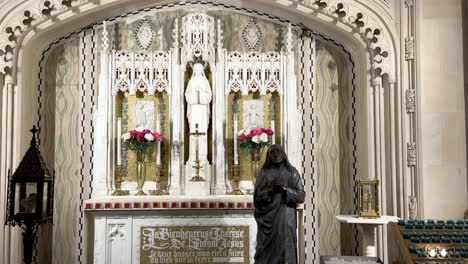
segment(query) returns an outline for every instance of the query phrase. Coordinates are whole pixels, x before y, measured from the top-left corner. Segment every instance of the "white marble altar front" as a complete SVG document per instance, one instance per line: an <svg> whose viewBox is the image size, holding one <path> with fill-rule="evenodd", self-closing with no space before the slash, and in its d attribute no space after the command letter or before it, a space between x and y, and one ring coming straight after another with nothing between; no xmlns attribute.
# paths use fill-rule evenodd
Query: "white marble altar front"
<svg viewBox="0 0 468 264"><path fill-rule="evenodd" d="M142 256L144 248L149 248L149 246L144 247L142 237L142 227L181 228L199 227L216 228L248 227L248 233L242 235L244 240L248 240L248 244L238 248L247 250L248 256L212 256L206 256L210 251L199 249L194 249L189 252L194 255L192 260L174 257L174 255L181 254L179 246L171 244L172 248L162 246L172 252L172 256L158 257L153 258L154 262L148 263L180 263L212 263L214 258L224 263L252 263L255 250L255 240L257 228L253 213L253 207L251 196L201 196L197 197L177 196L166 197L160 196L146 197L105 197L93 199L86 201L87 216L91 219L94 226L94 263L131 264L144 263ZM163 253L159 247L153 245L151 254L156 255ZM190 249L196 246L184 245ZM224 248L225 244L219 247ZM234 246L232 250L234 255Z"/></svg>
<svg viewBox="0 0 468 264"><path fill-rule="evenodd" d="M219 195L215 196L124 196L120 197L110 196L92 199L85 201L86 216L94 231L93 240L94 245L93 254L93 264L133 264L144 263L142 256L149 254L141 252L143 248L149 248L142 236L142 228L197 228L202 227L210 229L248 227L248 233L242 233L242 239L248 240L248 245L227 248L233 256L206 256L208 251L204 249L192 249L189 254L193 254L193 260L177 259L166 256L149 263L254 263L253 258L255 253L257 226L253 215L254 211L252 196L248 195L233 196L229 195ZM297 210L298 232L298 251L299 263L303 263L304 257L304 235L301 231L303 227L303 206L298 206ZM172 257L177 254L181 254L178 247L171 242ZM249 254L240 256L233 251L237 247L239 252L244 249ZM153 245L153 255L161 254L157 249L163 249ZM168 244L164 248L170 248ZM220 247L225 248L225 244ZM196 257L197 255L206 257Z"/></svg>

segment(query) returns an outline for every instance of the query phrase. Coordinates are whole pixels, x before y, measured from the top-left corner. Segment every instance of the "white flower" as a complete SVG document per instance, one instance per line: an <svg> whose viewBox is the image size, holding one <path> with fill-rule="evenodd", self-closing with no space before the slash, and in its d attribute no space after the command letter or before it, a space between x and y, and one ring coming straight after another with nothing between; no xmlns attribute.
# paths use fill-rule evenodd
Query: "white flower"
<svg viewBox="0 0 468 264"><path fill-rule="evenodd" d="M238 131L237 136L239 136L246 133L246 129L241 129L243 130Z"/></svg>
<svg viewBox="0 0 468 264"><path fill-rule="evenodd" d="M251 138L253 139L251 139L253 142L258 144L259 142L260 144L260 139L258 135L255 136Z"/></svg>
<svg viewBox="0 0 468 264"><path fill-rule="evenodd" d="M125 141L126 141L130 139L130 133L128 132L124 134L120 137L124 140Z"/></svg>
<svg viewBox="0 0 468 264"><path fill-rule="evenodd" d="M268 142L268 135L266 133L262 133L260 136L260 141L263 142Z"/></svg>
<svg viewBox="0 0 468 264"><path fill-rule="evenodd" d="M146 134L145 134L144 138L149 141L154 141L154 136L152 134L148 133Z"/></svg>
<svg viewBox="0 0 468 264"><path fill-rule="evenodd" d="M135 129L137 132L142 132L144 129L144 127L140 126Z"/></svg>

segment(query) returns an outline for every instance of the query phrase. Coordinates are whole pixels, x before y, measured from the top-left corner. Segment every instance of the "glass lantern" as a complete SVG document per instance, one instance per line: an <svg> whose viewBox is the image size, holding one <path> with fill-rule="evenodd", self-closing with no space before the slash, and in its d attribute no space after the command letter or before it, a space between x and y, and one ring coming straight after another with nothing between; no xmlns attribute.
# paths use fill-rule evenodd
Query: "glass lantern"
<svg viewBox="0 0 468 264"><path fill-rule="evenodd" d="M31 141L31 145L16 170L13 174L9 173L8 215L7 221L12 225L23 225L27 223L31 223L38 224L47 223L52 221L53 203L53 178L50 173L45 164L36 145L35 134L37 131L34 126L32 131L34 135Z"/></svg>
<svg viewBox="0 0 468 264"><path fill-rule="evenodd" d="M376 179L357 179L356 182L358 202L357 213L357 217L368 218L376 218L380 217L379 208L379 200L378 195L379 181Z"/></svg>

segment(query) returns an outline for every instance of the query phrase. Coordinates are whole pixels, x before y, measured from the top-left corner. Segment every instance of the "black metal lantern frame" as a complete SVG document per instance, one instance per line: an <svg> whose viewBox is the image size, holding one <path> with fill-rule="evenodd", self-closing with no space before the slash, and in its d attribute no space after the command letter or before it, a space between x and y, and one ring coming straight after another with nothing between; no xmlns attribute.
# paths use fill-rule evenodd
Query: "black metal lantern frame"
<svg viewBox="0 0 468 264"><path fill-rule="evenodd" d="M32 130L33 136L28 150L13 175L9 169L8 174L8 187L6 221L7 225L23 227L24 259L25 263L31 263L32 257L33 246L36 236L37 227L42 224L48 223L52 223L53 217L53 205L54 177L48 169L37 147L35 135L38 131L34 126Z"/></svg>

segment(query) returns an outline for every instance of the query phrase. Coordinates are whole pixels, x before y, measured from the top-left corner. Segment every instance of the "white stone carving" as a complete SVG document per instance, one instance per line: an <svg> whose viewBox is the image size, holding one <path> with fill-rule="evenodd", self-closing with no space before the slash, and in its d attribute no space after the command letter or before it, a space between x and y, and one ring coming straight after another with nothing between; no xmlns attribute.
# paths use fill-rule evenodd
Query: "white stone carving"
<svg viewBox="0 0 468 264"><path fill-rule="evenodd" d="M148 21L149 20L143 19L140 23L137 29L134 34L138 44L143 50L147 50L150 46L155 37L155 33Z"/></svg>
<svg viewBox="0 0 468 264"><path fill-rule="evenodd" d="M414 58L414 37L412 36L405 38L405 59L408 60L413 60Z"/></svg>
<svg viewBox="0 0 468 264"><path fill-rule="evenodd" d="M182 45L183 49L182 54L182 66L188 61L191 61L195 59L202 59L211 63L209 64L214 64L214 58L215 52L214 48L215 42L214 21L213 17L199 13L192 14L188 14L182 18Z"/></svg>
<svg viewBox="0 0 468 264"><path fill-rule="evenodd" d="M155 129L154 118L154 101L139 100L134 103L133 110L133 122L132 126L134 129L138 127L141 127L153 130Z"/></svg>
<svg viewBox="0 0 468 264"><path fill-rule="evenodd" d="M185 98L187 102L187 118L189 123L190 133L195 133L197 130L201 133L205 133L205 135L196 136L190 135L189 163L194 163L196 159L196 146L198 143L198 159L202 161L201 164L207 164L207 137L208 127L210 120L210 103L212 99L212 91L209 82L204 73L204 66L197 62L193 67L193 73L191 78L189 81L185 94Z"/></svg>
<svg viewBox="0 0 468 264"><path fill-rule="evenodd" d="M416 109L415 91L414 89L408 89L406 92L406 109L407 113L414 113Z"/></svg>
<svg viewBox="0 0 468 264"><path fill-rule="evenodd" d="M415 196L409 196L409 203L408 207L409 211L409 219L418 219L418 208L417 197Z"/></svg>
<svg viewBox="0 0 468 264"><path fill-rule="evenodd" d="M109 232L108 235L108 240L110 241L117 240L121 240L125 239L125 234L123 230L125 224L109 224L108 227Z"/></svg>
<svg viewBox="0 0 468 264"><path fill-rule="evenodd" d="M242 114L243 128L250 130L254 128L260 127L264 127L263 120L264 122L263 107L264 109L263 101L261 100L245 100L243 103L243 110Z"/></svg>
<svg viewBox="0 0 468 264"><path fill-rule="evenodd" d="M417 162L417 156L416 143L414 142L410 142L408 143L407 144L407 162L408 166L416 166Z"/></svg>
<svg viewBox="0 0 468 264"><path fill-rule="evenodd" d="M74 1L72 5L67 5L67 1L45 0L38 1L24 0L15 0L13 9L9 11L0 24L0 72L5 73L16 67L15 60L20 52L14 51L19 47L26 47L28 43L21 43L25 39L30 40L34 37L23 38L27 34L34 35L46 30L48 27L56 26L60 23L64 23L72 16L81 16L82 10L91 11L96 10L101 8L101 4L96 4L95 1L86 0ZM343 0L339 1L323 0L319 1L313 0L294 0L281 2L278 4L290 5L292 1L297 3L296 11L314 15L318 19L330 24L334 22L338 15L329 8L323 8L333 3L334 7L339 4L349 6L348 10L356 10L356 12L345 12L344 17L340 17L340 21L347 26L356 30L360 33L353 35L365 42L369 49L379 48L381 50L388 53L395 51L395 47L391 43L391 35L396 36L395 30L389 30L389 28L394 28L392 17L386 18L381 16L379 8L371 3L362 3L352 0ZM369 65L374 69L378 68L382 69L382 74L387 73L394 78L396 69L393 56L389 56ZM105 4L109 6L121 4L121 0L110 0ZM362 14L361 24L356 23L357 13ZM374 35L375 29L379 29L381 33L378 37ZM37 30L39 24L49 25ZM407 0L409 5L414 3L414 0ZM72 8L74 12L69 12ZM48 23L53 20L54 23ZM379 55L371 55L375 57ZM63 14L67 15L59 16Z"/></svg>
<svg viewBox="0 0 468 264"><path fill-rule="evenodd" d="M246 24L242 31L242 37L243 43L248 50L253 51L257 49L259 45L263 38L263 35L261 30L257 23L255 22L253 18L251 18L250 23Z"/></svg>
<svg viewBox="0 0 468 264"><path fill-rule="evenodd" d="M283 66L281 62L282 60L282 55L277 52L257 53L259 52L248 52L244 53L240 52L227 52L226 72L227 80L226 93L241 91L242 95L246 95L250 92L254 92L259 91L261 95L265 95L267 91L282 94L282 81L281 74Z"/></svg>
<svg viewBox="0 0 468 264"><path fill-rule="evenodd" d="M152 95L157 91L162 92L164 91L170 94L170 85L171 53L170 51L146 52L113 51L112 69L114 69L114 74L113 79L115 80L113 90L114 95L119 91L129 91L130 95L135 95L137 91L146 92L150 95Z"/></svg>

